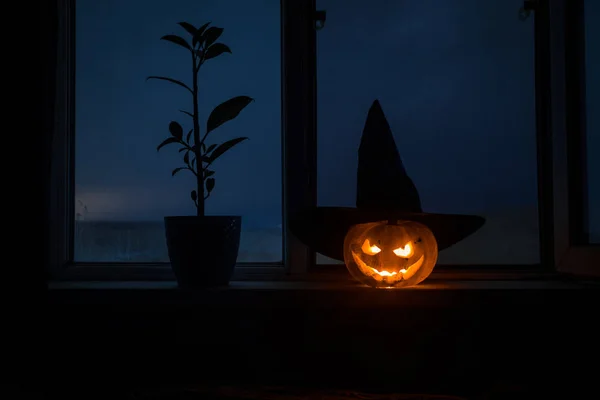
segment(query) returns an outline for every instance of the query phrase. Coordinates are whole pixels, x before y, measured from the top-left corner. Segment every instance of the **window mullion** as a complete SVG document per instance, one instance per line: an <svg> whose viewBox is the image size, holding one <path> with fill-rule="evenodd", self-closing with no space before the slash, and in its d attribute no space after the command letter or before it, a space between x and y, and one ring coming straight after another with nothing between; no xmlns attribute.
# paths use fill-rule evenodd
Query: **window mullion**
<svg viewBox="0 0 600 400"><path fill-rule="evenodd" d="M284 135L283 140L284 190L284 223L285 235L284 244L285 264L288 272L293 274L306 272L316 256L290 232L287 222L290 215L304 208L316 205L316 59L315 61L316 45L314 24L315 0L306 1L282 0L281 6L282 14L282 122Z"/></svg>

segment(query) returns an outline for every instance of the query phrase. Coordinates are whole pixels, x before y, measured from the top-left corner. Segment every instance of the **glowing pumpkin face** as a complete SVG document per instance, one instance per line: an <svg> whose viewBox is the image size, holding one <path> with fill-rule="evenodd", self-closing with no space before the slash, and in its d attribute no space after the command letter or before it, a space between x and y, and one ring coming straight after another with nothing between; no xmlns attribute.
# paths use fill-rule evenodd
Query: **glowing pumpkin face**
<svg viewBox="0 0 600 400"><path fill-rule="evenodd" d="M431 230L421 223L410 221L382 221L355 225L349 230L345 238L344 247L344 261L349 271L354 278L361 282L374 287L403 287L416 285L429 276L437 260L438 249L436 240Z"/></svg>

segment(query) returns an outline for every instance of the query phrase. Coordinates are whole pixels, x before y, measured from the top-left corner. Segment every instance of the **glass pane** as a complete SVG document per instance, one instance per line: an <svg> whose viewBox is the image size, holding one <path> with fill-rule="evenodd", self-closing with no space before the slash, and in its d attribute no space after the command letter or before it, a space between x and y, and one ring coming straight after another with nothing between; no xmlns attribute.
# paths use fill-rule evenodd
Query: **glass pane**
<svg viewBox="0 0 600 400"><path fill-rule="evenodd" d="M600 243L600 122L600 40L600 2L596 0L586 0L585 5L586 49L586 84L587 120L586 124L587 138L587 153L588 169L587 177L588 183L589 239L591 243Z"/></svg>
<svg viewBox="0 0 600 400"><path fill-rule="evenodd" d="M439 264L531 264L539 262L534 71L534 45L533 16L523 22L517 17L523 0L470 0L450 1L428 0L318 0L318 8L328 11L324 29L318 31L318 203L322 206L355 206L357 152L368 109L375 99L379 99L389 122L407 171L419 190L424 211L438 213L477 214L487 218L486 225L473 235L440 253ZM331 261L320 257L321 262Z"/></svg>
<svg viewBox="0 0 600 400"><path fill-rule="evenodd" d="M182 171L172 178L170 171L183 165L182 156L172 144L157 152L157 145L169 136L168 125L174 119L182 124L186 133L191 127L191 119L177 110L192 110L191 96L182 88L167 82L144 79L151 75L167 76L191 83L190 60L187 50L159 38L168 34L189 35L176 23L186 21L198 26L209 21L225 30L219 40L227 44L233 52L208 61L200 72L200 111L202 128L212 108L233 96L248 95L256 99L236 119L225 124L209 135L208 143L218 143L240 136L250 137L214 162L216 186L207 203L207 215L242 215L242 229L239 262L277 262L282 260L282 229L280 43L280 19L279 0L219 0L207 1L185 0L168 1L164 0L96 1L77 1L76 210L75 259L80 261L159 262L168 261L162 218L171 215L194 215L195 207L190 197L196 178L188 171Z"/></svg>

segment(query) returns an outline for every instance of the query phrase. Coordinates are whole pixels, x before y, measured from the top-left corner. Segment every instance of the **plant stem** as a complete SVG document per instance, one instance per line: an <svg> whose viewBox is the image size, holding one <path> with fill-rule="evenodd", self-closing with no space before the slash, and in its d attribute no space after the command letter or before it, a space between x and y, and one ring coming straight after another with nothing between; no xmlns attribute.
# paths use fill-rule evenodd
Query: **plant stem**
<svg viewBox="0 0 600 400"><path fill-rule="evenodd" d="M196 176L197 184L197 216L202 217L205 215L204 183L204 174L202 169L202 165L200 137L199 117L198 106L198 79L199 65L196 64L201 62L201 60L197 60L196 55L192 53L193 65L193 119L194 137L196 164L196 168L198 172Z"/></svg>

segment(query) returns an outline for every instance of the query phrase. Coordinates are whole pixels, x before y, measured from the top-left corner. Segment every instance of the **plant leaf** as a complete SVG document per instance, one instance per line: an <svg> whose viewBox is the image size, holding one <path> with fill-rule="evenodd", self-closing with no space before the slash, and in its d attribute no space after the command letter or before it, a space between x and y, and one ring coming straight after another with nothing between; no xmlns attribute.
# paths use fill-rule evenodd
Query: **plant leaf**
<svg viewBox="0 0 600 400"><path fill-rule="evenodd" d="M225 142L220 145L211 153L210 158L210 163L214 162L215 160L227 151L237 144L249 138L245 137L241 137L239 138L232 139L230 140Z"/></svg>
<svg viewBox="0 0 600 400"><path fill-rule="evenodd" d="M189 151L188 151L184 154L183 161L184 159L184 163L189 164Z"/></svg>
<svg viewBox="0 0 600 400"><path fill-rule="evenodd" d="M192 190L191 193L191 199L195 202L197 199L197 194L196 190Z"/></svg>
<svg viewBox="0 0 600 400"><path fill-rule="evenodd" d="M206 145L203 143L201 143L201 150L202 152L206 152Z"/></svg>
<svg viewBox="0 0 600 400"><path fill-rule="evenodd" d="M205 60L211 59L216 57L224 53L228 53L232 54L230 48L226 45L222 43L216 43L209 47L205 54Z"/></svg>
<svg viewBox="0 0 600 400"><path fill-rule="evenodd" d="M207 27L209 26L210 22L207 22L199 28L193 38L192 43L195 48L197 44L202 44L203 35Z"/></svg>
<svg viewBox="0 0 600 400"><path fill-rule="evenodd" d="M189 129L191 130L187 133L186 138L186 142L189 144L192 132L193 132L193 129Z"/></svg>
<svg viewBox="0 0 600 400"><path fill-rule="evenodd" d="M204 47L206 48L210 46L220 37L223 32L224 28L212 27L211 28L207 29L204 35Z"/></svg>
<svg viewBox="0 0 600 400"><path fill-rule="evenodd" d="M163 40L171 42L179 45L191 51L193 49L190 45L186 40L179 36L175 35L166 35L160 38Z"/></svg>
<svg viewBox="0 0 600 400"><path fill-rule="evenodd" d="M184 169L186 169L186 167L177 167L179 168L175 168L172 172L172 176L174 176L180 171Z"/></svg>
<svg viewBox="0 0 600 400"><path fill-rule="evenodd" d="M237 117L239 114L253 99L247 96L237 96L226 101L216 106L210 114L207 121L207 130L206 135L226 122Z"/></svg>
<svg viewBox="0 0 600 400"><path fill-rule="evenodd" d="M206 180L206 188L208 193L210 193L213 189L215 185L215 179L213 178L209 178L207 179Z"/></svg>
<svg viewBox="0 0 600 400"><path fill-rule="evenodd" d="M210 170L206 169L208 170L205 170L204 175L205 179L213 175L214 175L215 171Z"/></svg>
<svg viewBox="0 0 600 400"><path fill-rule="evenodd" d="M176 138L180 141L182 140L183 136L183 129L179 123L175 121L171 121L169 125L169 130L172 136Z"/></svg>
<svg viewBox="0 0 600 400"><path fill-rule="evenodd" d="M186 89L191 93L193 93L192 89L182 82L171 78L159 76L150 76L145 79L147 80L154 79L167 81L178 85Z"/></svg>
<svg viewBox="0 0 600 400"><path fill-rule="evenodd" d="M197 30L194 26L187 22L179 22L178 25L179 25L185 29L192 37L193 38L197 32Z"/></svg>
<svg viewBox="0 0 600 400"><path fill-rule="evenodd" d="M185 114L193 118L193 114L190 113L190 112L183 110L178 110L181 112L184 114Z"/></svg>
<svg viewBox="0 0 600 400"><path fill-rule="evenodd" d="M196 157L192 158L190 166L191 166L193 169L196 163L196 158L194 158Z"/></svg>
<svg viewBox="0 0 600 400"><path fill-rule="evenodd" d="M206 153L210 153L216 146L216 144L212 144L207 148Z"/></svg>
<svg viewBox="0 0 600 400"><path fill-rule="evenodd" d="M179 141L177 138L173 137L169 137L156 147L158 152L163 146L173 143L179 143Z"/></svg>
<svg viewBox="0 0 600 400"><path fill-rule="evenodd" d="M189 151L189 149L185 147L183 147L179 149L178 152L180 153L184 151Z"/></svg>

